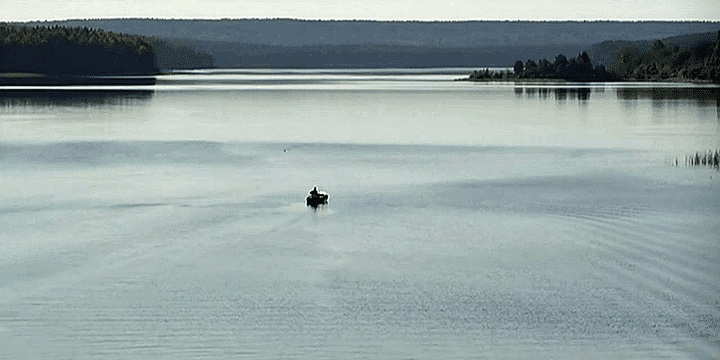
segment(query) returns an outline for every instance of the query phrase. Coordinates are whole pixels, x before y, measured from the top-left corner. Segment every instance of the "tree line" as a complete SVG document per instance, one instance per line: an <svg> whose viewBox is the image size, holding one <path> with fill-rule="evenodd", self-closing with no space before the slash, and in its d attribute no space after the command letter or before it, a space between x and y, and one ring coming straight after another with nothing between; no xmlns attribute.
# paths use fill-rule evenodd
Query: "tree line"
<svg viewBox="0 0 720 360"><path fill-rule="evenodd" d="M559 79L579 81L705 81L720 83L720 30L716 39L713 43L704 43L689 47L668 46L661 40L654 41L650 50L642 54L632 47L628 47L622 51L615 62L606 68L601 65L594 65L588 54L584 52L573 58L569 59L560 53L553 61L547 59L520 61L516 61L511 72L474 71L467 80L476 81L496 80L501 81L528 79Z"/></svg>
<svg viewBox="0 0 720 360"><path fill-rule="evenodd" d="M615 78L613 74L607 72L604 66L600 65L595 66L587 53L583 52L576 57L568 58L562 54L557 55L553 62L547 59L541 59L537 61L529 60L525 62L518 60L514 64L512 73L508 72L490 72L489 70L481 71L475 71L470 75L469 80L503 80L526 79L560 79L582 81L607 81Z"/></svg>
<svg viewBox="0 0 720 360"><path fill-rule="evenodd" d="M50 75L120 75L157 73L156 57L150 40L142 36L128 35L97 29L90 29L86 27L37 26L33 27L12 25L0 23L0 73L34 73Z"/></svg>
<svg viewBox="0 0 720 360"><path fill-rule="evenodd" d="M691 47L682 48L667 45L661 40L654 41L649 51L641 54L631 47L625 48L614 63L608 67L608 71L625 80L638 81L677 80L720 82L720 30L716 42L702 44Z"/></svg>

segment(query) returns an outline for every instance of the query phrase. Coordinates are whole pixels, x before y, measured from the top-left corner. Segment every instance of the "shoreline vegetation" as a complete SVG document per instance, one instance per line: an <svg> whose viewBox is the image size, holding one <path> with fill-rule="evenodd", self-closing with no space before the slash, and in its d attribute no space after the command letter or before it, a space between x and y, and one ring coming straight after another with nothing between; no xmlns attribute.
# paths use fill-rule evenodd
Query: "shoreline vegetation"
<svg viewBox="0 0 720 360"><path fill-rule="evenodd" d="M0 85L35 85L42 86L65 85L151 85L155 83L154 75L159 72L151 42L144 36L129 35L84 27L67 27L55 26L51 27L37 26L33 27L8 25L0 23Z"/></svg>
<svg viewBox="0 0 720 360"><path fill-rule="evenodd" d="M655 40L650 50L642 54L632 47L627 47L609 67L594 65L587 52L583 52L576 57L569 59L560 53L553 62L547 59L521 61L517 59L512 71L491 72L487 69L474 71L467 78L455 79L459 81L512 81L585 82L631 81L666 82L720 83L720 30L714 43L704 44L688 47L667 46L662 40Z"/></svg>
<svg viewBox="0 0 720 360"><path fill-rule="evenodd" d="M573 81L580 82L596 82L617 81L620 79L616 75L607 71L603 65L594 65L587 52L583 52L576 57L568 59L564 54L558 54L553 62L547 59L542 59L538 61L528 60L524 63L520 60L516 61L512 71L507 71L493 72L488 69L481 71L476 70L467 78L456 79L459 81L504 81L557 82Z"/></svg>
<svg viewBox="0 0 720 360"><path fill-rule="evenodd" d="M709 150L705 152L697 152L688 156L685 156L684 163L687 166L706 167L710 167L716 170L720 171L720 150L716 149L717 150ZM675 166L679 166L681 161L677 158L675 158L674 163Z"/></svg>

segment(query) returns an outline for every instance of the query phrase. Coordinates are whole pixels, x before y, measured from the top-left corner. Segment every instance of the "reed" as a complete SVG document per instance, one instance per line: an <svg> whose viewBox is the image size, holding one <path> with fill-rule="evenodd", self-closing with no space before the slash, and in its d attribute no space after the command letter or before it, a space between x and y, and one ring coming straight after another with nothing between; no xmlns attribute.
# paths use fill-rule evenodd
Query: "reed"
<svg viewBox="0 0 720 360"><path fill-rule="evenodd" d="M685 166L707 166L712 167L716 169L720 169L720 150L709 150L706 152L696 152L685 157ZM675 162L675 166L679 165L679 161L676 157Z"/></svg>

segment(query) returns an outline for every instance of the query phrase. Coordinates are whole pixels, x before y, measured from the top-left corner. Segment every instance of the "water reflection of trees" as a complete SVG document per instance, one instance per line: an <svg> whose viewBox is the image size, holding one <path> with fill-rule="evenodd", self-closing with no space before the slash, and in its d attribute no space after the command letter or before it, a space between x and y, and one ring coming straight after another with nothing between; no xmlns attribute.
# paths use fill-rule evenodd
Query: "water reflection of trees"
<svg viewBox="0 0 720 360"><path fill-rule="evenodd" d="M0 107L48 106L60 106L83 107L114 105L125 105L136 102L149 100L153 95L153 91L97 91L75 90L0 90Z"/></svg>
<svg viewBox="0 0 720 360"><path fill-rule="evenodd" d="M713 106L720 107L720 88L715 87L699 88L668 87L658 88L648 87L650 88L621 88L617 89L617 98L623 100L638 100L642 99L658 101L677 100L690 100L694 101L700 106Z"/></svg>
<svg viewBox="0 0 720 360"><path fill-rule="evenodd" d="M617 98L624 101L628 106L634 104L634 101L641 100L652 100L653 109L658 109L678 101L692 101L700 107L711 108L715 109L717 120L720 124L720 88L716 87L647 87L643 88L617 88Z"/></svg>
<svg viewBox="0 0 720 360"><path fill-rule="evenodd" d="M527 97L538 97L544 99L546 99L552 96L557 100L576 100L574 99L585 101L590 99L591 88L565 87L529 87L525 88L521 87L517 87L513 89L516 95L521 97L524 92Z"/></svg>

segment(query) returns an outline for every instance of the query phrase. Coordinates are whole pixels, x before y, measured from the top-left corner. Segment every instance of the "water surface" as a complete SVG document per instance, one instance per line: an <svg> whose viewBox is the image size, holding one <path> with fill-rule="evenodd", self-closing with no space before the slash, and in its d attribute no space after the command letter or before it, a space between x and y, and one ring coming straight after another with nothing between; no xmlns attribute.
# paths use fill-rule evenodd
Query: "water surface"
<svg viewBox="0 0 720 360"><path fill-rule="evenodd" d="M401 358L434 359L481 358L714 358L720 353L718 293L720 289L718 173L715 169L673 166L675 157L720 147L718 87L683 84L522 84L454 82L464 69L435 72L249 71L197 72L168 75L154 88L48 88L0 89L0 310L0 347L9 358ZM330 205L314 210L304 207L303 197L314 184L331 193Z"/></svg>

